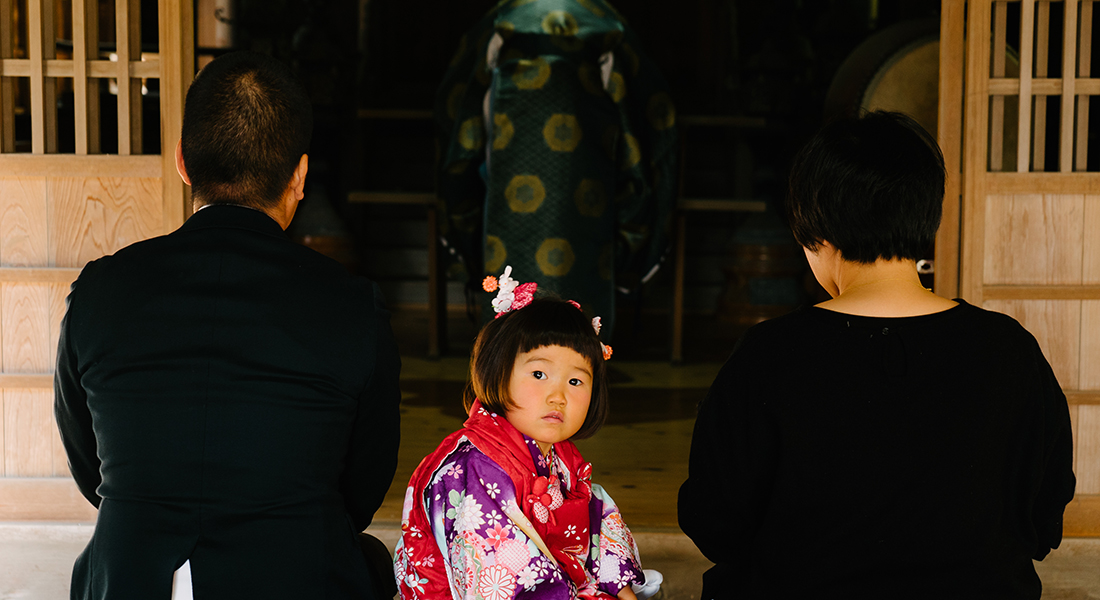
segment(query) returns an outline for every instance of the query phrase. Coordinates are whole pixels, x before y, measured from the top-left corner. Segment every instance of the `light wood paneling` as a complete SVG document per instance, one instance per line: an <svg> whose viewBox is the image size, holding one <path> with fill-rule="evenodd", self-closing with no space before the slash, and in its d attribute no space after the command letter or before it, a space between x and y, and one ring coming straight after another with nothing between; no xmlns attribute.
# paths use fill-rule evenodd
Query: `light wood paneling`
<svg viewBox="0 0 1100 600"><path fill-rule="evenodd" d="M0 154L0 177L76 177L99 178L159 178L162 171L162 161L160 156L127 156L123 157L110 155L61 155L39 156L23 154ZM174 166L170 174L178 178Z"/></svg>
<svg viewBox="0 0 1100 600"><path fill-rule="evenodd" d="M6 425L4 416L6 413L3 390L0 388L0 482L7 475L5 462L6 450ZM0 499L1 504L3 499Z"/></svg>
<svg viewBox="0 0 1100 600"><path fill-rule="evenodd" d="M0 521L72 521L95 522L97 511L80 493L72 479L68 477L20 478L0 478Z"/></svg>
<svg viewBox="0 0 1100 600"><path fill-rule="evenodd" d="M114 252L127 245L163 233L163 212L160 179L114 179L50 178L48 184L51 216L50 223L50 262L60 267L81 267L89 261Z"/></svg>
<svg viewBox="0 0 1100 600"><path fill-rule="evenodd" d="M1078 407L1078 421L1075 460L1075 473L1077 477L1077 494L1100 494L1100 406L1082 405Z"/></svg>
<svg viewBox="0 0 1100 600"><path fill-rule="evenodd" d="M2 359L3 373L40 373L53 371L53 364L50 359L49 340L50 286L38 284L22 284L2 283L0 287L0 314L2 318L0 332L3 348Z"/></svg>
<svg viewBox="0 0 1100 600"><path fill-rule="evenodd" d="M1078 422L1080 405L1068 405L1071 427L1071 433L1073 441L1073 447L1074 457L1076 457L1077 452L1078 430Z"/></svg>
<svg viewBox="0 0 1100 600"><path fill-rule="evenodd" d="M4 458L6 476L34 477L43 477L52 476L54 472L54 454L52 442L52 430L56 429L52 409L52 392L45 390L32 390L9 389L3 390L4 404L5 451Z"/></svg>
<svg viewBox="0 0 1100 600"><path fill-rule="evenodd" d="M1100 187L1100 173L1012 173L982 173L980 176L984 183L988 193L1009 195L1014 194L1095 194Z"/></svg>
<svg viewBox="0 0 1100 600"><path fill-rule="evenodd" d="M72 475L68 465L68 458L55 419L52 418L53 414L51 409L51 431L52 471L51 475L64 477ZM49 403L52 407L54 397L51 389L48 393L49 397Z"/></svg>
<svg viewBox="0 0 1100 600"><path fill-rule="evenodd" d="M983 297L988 300L1091 300L1100 299L1100 285L987 285L982 288Z"/></svg>
<svg viewBox="0 0 1100 600"><path fill-rule="evenodd" d="M1063 389L1078 389L1079 376L1081 301L1031 300L989 300L984 303L984 308L1007 314L1018 320L1037 340Z"/></svg>
<svg viewBox="0 0 1100 600"><path fill-rule="evenodd" d="M70 285L62 284L52 284L48 286L50 306L49 313L49 339L50 363L51 367L56 364L57 346L60 333L60 326L66 310L66 299L70 289Z"/></svg>
<svg viewBox="0 0 1100 600"><path fill-rule="evenodd" d="M1084 210L1084 196L1027 195L988 196L986 200L986 228L984 255L984 283L991 284L1081 284L1082 221Z"/></svg>
<svg viewBox="0 0 1100 600"><path fill-rule="evenodd" d="M47 238L47 217L46 182L45 178L0 178L0 264L7 266L45 266L48 261Z"/></svg>
<svg viewBox="0 0 1100 600"><path fill-rule="evenodd" d="M17 388L22 389L53 389L53 373L32 373L16 374L0 373L0 390Z"/></svg>
<svg viewBox="0 0 1100 600"><path fill-rule="evenodd" d="M1081 345L1080 378L1079 388L1083 390L1100 390L1100 301L1083 301L1081 312L1081 330L1080 335Z"/></svg>
<svg viewBox="0 0 1100 600"><path fill-rule="evenodd" d="M1100 284L1100 195L1090 195L1085 197L1084 207L1083 230L1088 233L1083 238L1082 283L1087 284Z"/></svg>
<svg viewBox="0 0 1100 600"><path fill-rule="evenodd" d="M1063 525L1063 537L1095 537L1100 536L1100 495L1085 495L1079 492L1065 510Z"/></svg>

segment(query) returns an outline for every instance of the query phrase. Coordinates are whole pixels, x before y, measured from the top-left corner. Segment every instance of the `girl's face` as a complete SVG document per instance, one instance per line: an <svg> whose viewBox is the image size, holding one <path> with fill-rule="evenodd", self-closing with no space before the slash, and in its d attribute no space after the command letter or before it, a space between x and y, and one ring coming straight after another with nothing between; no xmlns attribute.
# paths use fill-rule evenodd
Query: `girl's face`
<svg viewBox="0 0 1100 600"><path fill-rule="evenodd" d="M585 421L592 393L592 369L585 357L571 349L560 346L544 346L516 356L508 389L510 397L515 406L505 416L516 429L536 441L545 456L552 444L569 439L579 430Z"/></svg>

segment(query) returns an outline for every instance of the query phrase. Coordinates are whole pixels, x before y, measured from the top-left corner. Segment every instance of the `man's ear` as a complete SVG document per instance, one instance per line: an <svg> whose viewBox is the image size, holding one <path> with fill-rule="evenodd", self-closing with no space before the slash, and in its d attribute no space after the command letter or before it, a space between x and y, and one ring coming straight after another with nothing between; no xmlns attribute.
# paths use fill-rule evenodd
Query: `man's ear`
<svg viewBox="0 0 1100 600"><path fill-rule="evenodd" d="M303 154L300 159L298 165L295 169L292 181L292 188L294 192L294 196L296 200L300 200L304 198L304 188L306 177L308 170L308 154Z"/></svg>
<svg viewBox="0 0 1100 600"><path fill-rule="evenodd" d="M304 187L308 170L308 154L303 154L292 176L288 191L284 195L282 219L276 219L282 225L284 230L288 227L292 220L297 208L298 204L304 197Z"/></svg>
<svg viewBox="0 0 1100 600"><path fill-rule="evenodd" d="M178 174L186 185L190 186L191 182L186 170L182 152L182 137L177 143L175 150L175 160Z"/></svg>

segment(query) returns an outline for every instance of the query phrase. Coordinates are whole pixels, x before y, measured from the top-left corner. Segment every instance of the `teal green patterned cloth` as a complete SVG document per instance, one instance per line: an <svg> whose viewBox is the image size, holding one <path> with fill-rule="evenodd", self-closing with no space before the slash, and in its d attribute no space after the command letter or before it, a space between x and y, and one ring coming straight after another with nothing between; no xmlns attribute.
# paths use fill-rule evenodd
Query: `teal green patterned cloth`
<svg viewBox="0 0 1100 600"><path fill-rule="evenodd" d="M603 0L507 0L489 12L464 36L439 91L436 111L442 138L439 179L444 239L475 282L513 266L513 277L581 303L586 313L603 316L605 336L613 329L615 288L634 292L659 263L667 249L675 199L676 151L675 111L662 76L641 51L637 38L614 8Z"/></svg>

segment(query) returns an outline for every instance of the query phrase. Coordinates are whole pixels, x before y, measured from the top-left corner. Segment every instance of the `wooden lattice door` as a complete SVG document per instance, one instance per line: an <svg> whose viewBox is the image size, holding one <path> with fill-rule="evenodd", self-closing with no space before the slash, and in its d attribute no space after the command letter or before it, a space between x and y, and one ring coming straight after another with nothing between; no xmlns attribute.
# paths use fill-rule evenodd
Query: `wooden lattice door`
<svg viewBox="0 0 1100 600"><path fill-rule="evenodd" d="M948 297L958 295L973 304L1012 315L1036 336L1070 402L1078 494L1066 511L1065 535L1100 536L1100 177L1095 122L1090 129L1090 107L1096 110L1100 79L1091 77L1096 19L1093 0L970 0L944 0L942 16L939 138L947 159L949 176L944 221L937 243L937 292Z"/></svg>
<svg viewBox="0 0 1100 600"><path fill-rule="evenodd" d="M194 73L192 5L191 0L158 0L159 47L142 52L140 0L26 0L0 0L0 520L23 519L48 520L94 518L94 511L74 488L52 414L52 378L59 327L69 286L85 263L139 240L171 231L183 222L187 209L186 191L175 171L174 150L181 126L184 91ZM156 124L143 123L143 100L153 88L159 91L159 153L142 155L143 133ZM101 131L101 88L109 84L117 111L117 131ZM101 39L100 14L114 15L113 42ZM72 93L71 111L59 119L59 97ZM101 154L104 138L110 138L112 154Z"/></svg>

